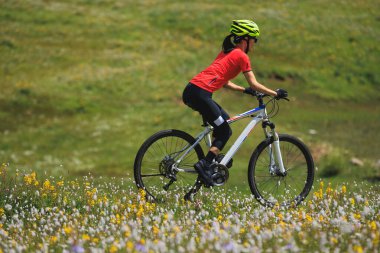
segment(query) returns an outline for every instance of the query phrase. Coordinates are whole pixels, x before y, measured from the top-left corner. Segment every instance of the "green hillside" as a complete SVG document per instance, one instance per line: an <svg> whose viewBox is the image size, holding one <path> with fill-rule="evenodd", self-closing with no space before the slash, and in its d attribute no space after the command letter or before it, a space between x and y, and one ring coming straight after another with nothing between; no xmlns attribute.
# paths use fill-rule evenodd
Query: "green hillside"
<svg viewBox="0 0 380 253"><path fill-rule="evenodd" d="M228 33L231 19L253 18L261 28L260 40L251 59L254 71L261 82L272 88L283 87L289 91L291 103L282 102L280 114L274 119L280 131L300 136L313 150L320 170L334 170L345 179L380 176L380 172L373 164L379 159L380 137L378 133L380 118L379 94L380 88L379 17L380 2L367 0L363 1L247 1L243 4L232 0L174 1L166 0L116 1L106 0L58 1L48 0L12 1L0 0L0 162L9 163L10 168L43 171L53 174L73 176L90 172L95 175L132 175L133 160L140 145L152 133L164 128L179 128L195 134L200 130L200 120L196 114L181 103L181 93L190 78L209 64L219 51L223 39ZM214 97L232 115L256 106L249 97L221 90ZM231 185L237 184L239 175L245 175L247 163L254 146L263 136L259 127L235 158L235 176L231 176ZM354 156L364 161L365 165L359 169L348 162ZM239 123L234 129L234 138L243 125ZM241 76L234 81L245 86L245 82ZM311 128L318 134L309 134Z"/></svg>

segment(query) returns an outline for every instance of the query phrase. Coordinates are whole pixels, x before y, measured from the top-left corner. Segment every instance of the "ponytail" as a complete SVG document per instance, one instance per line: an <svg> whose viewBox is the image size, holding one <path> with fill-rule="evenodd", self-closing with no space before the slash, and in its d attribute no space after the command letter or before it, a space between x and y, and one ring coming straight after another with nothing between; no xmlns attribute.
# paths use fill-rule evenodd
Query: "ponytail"
<svg viewBox="0 0 380 253"><path fill-rule="evenodd" d="M236 46L235 41L235 36L233 34L229 34L231 35L226 36L224 40L222 45L222 49L224 53L228 53L232 51L235 47Z"/></svg>

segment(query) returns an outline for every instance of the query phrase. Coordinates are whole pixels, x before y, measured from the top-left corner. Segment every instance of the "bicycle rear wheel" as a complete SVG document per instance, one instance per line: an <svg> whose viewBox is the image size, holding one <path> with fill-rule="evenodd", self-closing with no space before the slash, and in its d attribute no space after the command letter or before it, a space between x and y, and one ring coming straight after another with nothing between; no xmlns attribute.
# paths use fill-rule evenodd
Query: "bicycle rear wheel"
<svg viewBox="0 0 380 253"><path fill-rule="evenodd" d="M273 138L269 138L260 143L252 155L249 163L248 176L250 188L256 199L264 206L272 207L276 205L285 206L297 205L306 198L312 187L314 178L314 163L310 152L306 146L298 139L292 136L279 134L280 147L283 161L286 172L285 175L280 173L278 167L273 163L274 151L272 147Z"/></svg>
<svg viewBox="0 0 380 253"><path fill-rule="evenodd" d="M134 166L134 176L137 187L145 190L147 199L151 201L160 202L164 202L170 192L188 193L197 180L198 175L193 166L196 162L203 158L204 154L199 144L194 147L177 165L177 170L175 167L176 162L195 141L191 135L179 130L166 130L156 133L145 141L139 150L136 156Z"/></svg>

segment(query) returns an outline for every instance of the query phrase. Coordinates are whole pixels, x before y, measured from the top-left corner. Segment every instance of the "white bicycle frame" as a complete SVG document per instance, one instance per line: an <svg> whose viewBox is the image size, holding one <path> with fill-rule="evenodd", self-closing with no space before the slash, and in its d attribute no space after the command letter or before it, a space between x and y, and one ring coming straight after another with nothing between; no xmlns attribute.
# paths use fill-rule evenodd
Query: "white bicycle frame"
<svg viewBox="0 0 380 253"><path fill-rule="evenodd" d="M266 110L265 105L263 105L243 113L235 116L227 120L227 124L231 124L243 118L252 117L252 120L248 124L234 143L227 152L222 160L219 164L226 166L231 159L236 153L255 126L259 123L264 120L268 120L268 118ZM272 150L272 145L269 145L270 153L270 160L271 161L270 168L271 172L277 163L278 168L281 173L285 173L285 169L283 163L280 147L279 139L277 134L273 129L270 133L266 131L265 133L267 137L273 136L274 140L273 142L274 150L274 157ZM195 138L196 140L194 144L187 148L183 149L186 150L177 161L176 164L178 165L182 160L194 147L200 143L203 138L205 138L208 147L211 147L211 136L210 134L213 130L213 126L207 125L204 130ZM184 171L186 170L177 167L176 169L179 171Z"/></svg>

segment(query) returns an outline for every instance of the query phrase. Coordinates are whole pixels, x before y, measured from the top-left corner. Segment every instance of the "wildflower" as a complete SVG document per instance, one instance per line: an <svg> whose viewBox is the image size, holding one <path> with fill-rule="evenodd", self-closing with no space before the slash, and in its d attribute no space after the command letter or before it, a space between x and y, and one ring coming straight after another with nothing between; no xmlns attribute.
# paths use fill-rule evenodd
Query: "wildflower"
<svg viewBox="0 0 380 253"><path fill-rule="evenodd" d="M308 214L306 214L306 217L307 221L312 222L313 220L313 218Z"/></svg>
<svg viewBox="0 0 380 253"><path fill-rule="evenodd" d="M73 245L72 248L72 252L75 253L81 253L85 252L84 248L80 245Z"/></svg>
<svg viewBox="0 0 380 253"><path fill-rule="evenodd" d="M24 176L24 183L27 185L36 185L36 181L38 184L38 181L36 179L36 173L34 172L30 173L32 174L28 174Z"/></svg>
<svg viewBox="0 0 380 253"><path fill-rule="evenodd" d="M46 179L43 184L43 190L48 191L50 190L51 184L49 180L47 179Z"/></svg>
<svg viewBox="0 0 380 253"><path fill-rule="evenodd" d="M110 247L109 251L110 253L114 253L118 251L117 245L116 247L114 244Z"/></svg>
<svg viewBox="0 0 380 253"><path fill-rule="evenodd" d="M3 208L0 208L0 218L5 212Z"/></svg>
<svg viewBox="0 0 380 253"><path fill-rule="evenodd" d="M153 227L153 234L158 235L160 231L158 227L155 225Z"/></svg>
<svg viewBox="0 0 380 253"><path fill-rule="evenodd" d="M55 244L57 242L58 238L55 236L50 236L50 242L51 244Z"/></svg>
<svg viewBox="0 0 380 253"><path fill-rule="evenodd" d="M134 248L134 244L130 241L129 240L126 244L126 248L129 250L132 250Z"/></svg>
<svg viewBox="0 0 380 253"><path fill-rule="evenodd" d="M327 195L331 195L333 193L333 189L331 187L331 183L329 183L328 187L326 189L326 193Z"/></svg>
<svg viewBox="0 0 380 253"><path fill-rule="evenodd" d="M65 234L68 235L72 233L72 228L71 227L67 227L65 226L63 230L64 230Z"/></svg>
<svg viewBox="0 0 380 253"><path fill-rule="evenodd" d="M83 234L82 237L83 240L86 241L90 240L90 236L86 234Z"/></svg>
<svg viewBox="0 0 380 253"><path fill-rule="evenodd" d="M345 194L347 190L345 185L343 185L341 189L341 191L344 195Z"/></svg>
<svg viewBox="0 0 380 253"><path fill-rule="evenodd" d="M332 244L337 244L338 242L337 238L333 237L332 238L331 236L330 241Z"/></svg>
<svg viewBox="0 0 380 253"><path fill-rule="evenodd" d="M363 253L363 248L359 245L355 245L353 248L355 252L359 253Z"/></svg>
<svg viewBox="0 0 380 253"><path fill-rule="evenodd" d="M376 223L377 222L373 221L369 223L371 230L376 231L377 227Z"/></svg>
<svg viewBox="0 0 380 253"><path fill-rule="evenodd" d="M12 208L13 207L9 204L7 204L4 206L5 210L10 211Z"/></svg>
<svg viewBox="0 0 380 253"><path fill-rule="evenodd" d="M0 175L5 174L6 170L7 164L3 163L2 164L0 167Z"/></svg>

